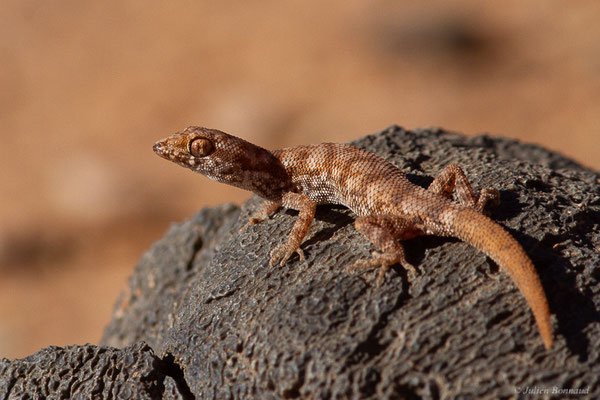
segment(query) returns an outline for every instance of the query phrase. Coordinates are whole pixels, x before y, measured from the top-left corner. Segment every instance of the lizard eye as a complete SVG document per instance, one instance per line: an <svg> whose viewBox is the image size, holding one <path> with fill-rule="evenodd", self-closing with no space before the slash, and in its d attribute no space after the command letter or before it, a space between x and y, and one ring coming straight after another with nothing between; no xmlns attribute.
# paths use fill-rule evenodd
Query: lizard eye
<svg viewBox="0 0 600 400"><path fill-rule="evenodd" d="M208 139L204 138L199 138L194 140L189 143L189 151L193 156L198 157L204 157L210 155L215 149L214 143Z"/></svg>

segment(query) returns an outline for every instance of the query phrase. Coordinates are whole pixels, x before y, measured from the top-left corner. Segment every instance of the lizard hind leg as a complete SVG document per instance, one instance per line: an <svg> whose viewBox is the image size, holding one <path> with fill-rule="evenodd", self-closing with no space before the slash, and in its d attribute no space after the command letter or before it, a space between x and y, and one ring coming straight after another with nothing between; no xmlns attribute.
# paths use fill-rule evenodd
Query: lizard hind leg
<svg viewBox="0 0 600 400"><path fill-rule="evenodd" d="M493 207L499 206L499 191L493 188L487 188L482 190L479 197L475 195L470 183L461 167L454 164L446 166L442 171L441 170L430 185L427 190L445 197L451 200L453 191L455 193L457 200L460 204L474 209L483 214L485 208L488 203Z"/></svg>
<svg viewBox="0 0 600 400"><path fill-rule="evenodd" d="M398 239L413 237L418 235L409 221L392 215L370 215L357 218L355 222L355 228L360 232L382 251L374 253L371 259L367 260L360 260L347 267L348 271L370 269L376 267L380 267L376 282L378 285L382 282L386 272L393 265L398 263L402 265L412 281L417 275L417 269L411 264L406 261L404 250Z"/></svg>

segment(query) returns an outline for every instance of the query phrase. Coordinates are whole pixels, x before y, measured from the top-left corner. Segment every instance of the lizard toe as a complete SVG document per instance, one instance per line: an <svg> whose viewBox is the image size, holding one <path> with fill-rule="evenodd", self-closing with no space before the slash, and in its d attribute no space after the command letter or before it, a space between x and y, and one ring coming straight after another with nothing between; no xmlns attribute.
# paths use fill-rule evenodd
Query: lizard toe
<svg viewBox="0 0 600 400"><path fill-rule="evenodd" d="M358 271L371 269L377 266L378 265L376 261L374 260L360 260L351 264L346 267L346 271L350 272L354 272Z"/></svg>
<svg viewBox="0 0 600 400"><path fill-rule="evenodd" d="M270 254L270 261L269 265L272 266L278 263L281 266L285 265L292 255L296 252L299 256L300 260L305 260L304 252L299 248L294 250L289 248L286 244L280 244L273 249Z"/></svg>
<svg viewBox="0 0 600 400"><path fill-rule="evenodd" d="M262 218L255 217L251 217L246 224L243 225L241 229L240 227L239 233L243 233L246 230L251 226L258 224L264 221L264 219Z"/></svg>
<svg viewBox="0 0 600 400"><path fill-rule="evenodd" d="M410 263L404 260L400 262L400 263L407 273L409 280L414 280L420 273L419 269Z"/></svg>
<svg viewBox="0 0 600 400"><path fill-rule="evenodd" d="M500 193L497 189L493 188L487 188L482 190L479 197L475 207L478 211L483 213L489 216L493 210L499 206L500 202Z"/></svg>

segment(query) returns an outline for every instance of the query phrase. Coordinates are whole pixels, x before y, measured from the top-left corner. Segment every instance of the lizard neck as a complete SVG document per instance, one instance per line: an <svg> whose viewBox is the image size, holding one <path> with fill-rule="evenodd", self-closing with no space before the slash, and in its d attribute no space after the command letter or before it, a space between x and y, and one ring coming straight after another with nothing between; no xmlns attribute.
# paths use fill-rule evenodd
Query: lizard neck
<svg viewBox="0 0 600 400"><path fill-rule="evenodd" d="M289 175L281 161L269 151L261 147L246 142L243 150L233 156L229 165L228 171L221 171L213 176L209 173L203 172L211 179L250 191L268 200L281 202L282 197L286 192L294 191L294 186Z"/></svg>

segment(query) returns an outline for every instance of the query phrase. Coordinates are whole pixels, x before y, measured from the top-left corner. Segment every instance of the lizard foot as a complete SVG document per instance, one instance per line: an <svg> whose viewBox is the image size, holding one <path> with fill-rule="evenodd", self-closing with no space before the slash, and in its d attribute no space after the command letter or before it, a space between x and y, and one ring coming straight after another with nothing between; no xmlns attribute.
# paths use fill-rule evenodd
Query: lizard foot
<svg viewBox="0 0 600 400"><path fill-rule="evenodd" d="M481 190L481 192L476 204L475 208L479 211L489 216L492 210L499 206L500 202L500 193L497 189L493 188L486 188Z"/></svg>
<svg viewBox="0 0 600 400"><path fill-rule="evenodd" d="M376 280L376 285L379 286L383 281L385 275L391 266L397 263L400 263L407 273L409 280L414 280L418 274L418 272L416 268L405 260L391 259L380 253L369 260L360 260L350 265L345 269L348 271L353 271L371 269L378 267L380 268Z"/></svg>
<svg viewBox="0 0 600 400"><path fill-rule="evenodd" d="M295 249L291 249L287 244L282 244L278 245L271 251L270 256L270 261L269 266L273 266L279 261L279 265L283 266L294 253L298 254L301 261L306 260L303 251L299 248Z"/></svg>

